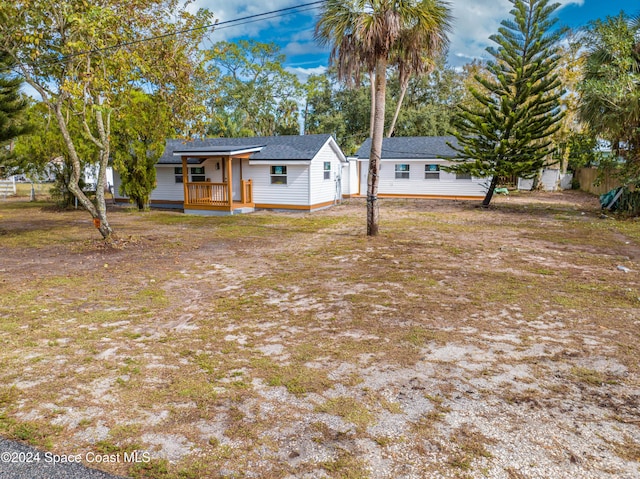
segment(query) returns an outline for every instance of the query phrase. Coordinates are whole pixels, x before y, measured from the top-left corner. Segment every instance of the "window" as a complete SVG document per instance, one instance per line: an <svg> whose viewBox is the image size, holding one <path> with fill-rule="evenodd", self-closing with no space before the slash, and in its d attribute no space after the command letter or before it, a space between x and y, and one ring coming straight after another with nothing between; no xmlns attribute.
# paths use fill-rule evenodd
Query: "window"
<svg viewBox="0 0 640 479"><path fill-rule="evenodd" d="M271 166L271 184L287 184L287 166Z"/></svg>
<svg viewBox="0 0 640 479"><path fill-rule="evenodd" d="M183 183L183 180L182 167L175 167L174 170L175 179L175 183Z"/></svg>
<svg viewBox="0 0 640 479"><path fill-rule="evenodd" d="M440 176L440 169L439 165L435 164L428 164L426 165L425 166L425 179L430 180L439 180Z"/></svg>
<svg viewBox="0 0 640 479"><path fill-rule="evenodd" d="M471 180L472 178L471 174L467 173L456 173L456 180Z"/></svg>
<svg viewBox="0 0 640 479"><path fill-rule="evenodd" d="M395 165L395 178L398 179L409 179L410 177L410 165L408 164L399 164Z"/></svg>
<svg viewBox="0 0 640 479"><path fill-rule="evenodd" d="M203 182L206 180L205 173L205 168L203 167L192 167L191 170L191 181L196 182Z"/></svg>
<svg viewBox="0 0 640 479"><path fill-rule="evenodd" d="M330 180L331 178L331 162L324 162L324 180Z"/></svg>

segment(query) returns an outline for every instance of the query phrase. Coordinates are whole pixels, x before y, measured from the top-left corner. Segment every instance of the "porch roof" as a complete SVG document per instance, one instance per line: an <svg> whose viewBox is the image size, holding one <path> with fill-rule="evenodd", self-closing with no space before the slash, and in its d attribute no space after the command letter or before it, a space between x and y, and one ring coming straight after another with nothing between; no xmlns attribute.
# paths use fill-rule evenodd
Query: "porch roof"
<svg viewBox="0 0 640 479"><path fill-rule="evenodd" d="M187 156L190 158L201 158L225 156L233 156L243 154L259 152L265 145L212 145L204 147L193 147L173 150L173 156Z"/></svg>

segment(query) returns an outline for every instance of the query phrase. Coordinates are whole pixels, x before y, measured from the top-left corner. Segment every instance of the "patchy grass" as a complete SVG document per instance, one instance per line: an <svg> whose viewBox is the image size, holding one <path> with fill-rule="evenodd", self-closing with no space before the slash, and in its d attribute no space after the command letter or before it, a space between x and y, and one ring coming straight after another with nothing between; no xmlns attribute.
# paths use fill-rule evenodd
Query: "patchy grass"
<svg viewBox="0 0 640 479"><path fill-rule="evenodd" d="M563 195L532 194L501 198L487 211L467 202L385 201L381 204L381 236L364 238L364 202L358 200L313 214L263 212L229 217L197 217L174 212L114 210L109 219L125 241L120 249L101 246L85 212L55 210L46 203L0 202L0 283L0 434L61 453L149 451L152 461L145 464L101 464L110 472L142 478L257 477L377 478L382 477L543 477L549 469L565 468L562 477L631 477L637 473L639 354L637 319L640 315L640 221L600 219L596 201L569 192ZM608 446L601 459L563 463L546 437L590 452ZM625 263L631 274L615 269Z"/></svg>
<svg viewBox="0 0 640 479"><path fill-rule="evenodd" d="M336 398L332 398L326 401L322 404L316 407L316 411L334 415L341 417L354 424L359 431L362 431L374 421L374 416L363 402L351 397L340 396Z"/></svg>

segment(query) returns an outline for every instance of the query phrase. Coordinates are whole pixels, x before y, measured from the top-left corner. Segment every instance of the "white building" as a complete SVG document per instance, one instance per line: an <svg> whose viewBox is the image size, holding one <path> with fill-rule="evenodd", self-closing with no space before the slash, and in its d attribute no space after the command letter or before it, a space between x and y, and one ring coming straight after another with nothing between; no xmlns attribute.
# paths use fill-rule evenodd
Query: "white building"
<svg viewBox="0 0 640 479"><path fill-rule="evenodd" d="M378 188L378 197L465 199L472 200L483 199L488 189L491 178L477 178L464 174L458 174L444 171L441 167L454 164L451 160L457 153L446 143L457 144L455 137L447 136L445 137L400 137L384 138L382 150ZM367 139L360 148L353 159L357 160L359 186L353 190L362 196L366 195L371 139Z"/></svg>
<svg viewBox="0 0 640 479"><path fill-rule="evenodd" d="M241 138L214 138L194 141L168 140L165 151L156 166L157 184L151 195L151 206L183 209L186 213L206 215L220 215L250 212L256 209L278 209L310 211L331 206L350 194L349 175L351 171L349 163L333 138L326 135L285 136ZM114 171L116 201L125 202L129 200L119 194L120 178Z"/></svg>

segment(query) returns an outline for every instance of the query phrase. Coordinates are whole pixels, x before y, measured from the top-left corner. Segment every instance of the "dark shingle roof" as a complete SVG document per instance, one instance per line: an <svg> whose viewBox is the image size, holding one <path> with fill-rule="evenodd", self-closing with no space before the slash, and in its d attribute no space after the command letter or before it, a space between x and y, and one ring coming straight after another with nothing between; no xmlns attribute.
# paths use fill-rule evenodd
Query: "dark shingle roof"
<svg viewBox="0 0 640 479"><path fill-rule="evenodd" d="M257 146L263 146L262 150L250 156L250 160L311 160L318 152L330 137L329 133L315 135L299 135L243 138L209 138L201 140L193 140L189 141L173 139L167 141L164 153L157 163L164 164L181 164L181 158L173 155L174 151L182 151L190 149L196 150L211 147L220 147L240 149L245 148L253 148Z"/></svg>
<svg viewBox="0 0 640 479"><path fill-rule="evenodd" d="M382 160L395 159L418 159L449 158L455 157L456 153L452 148L447 145L447 142L457 146L457 141L455 137L451 136L432 136L430 137L392 137L383 139L382 154ZM363 144L355 154L360 159L368 159L370 154L371 144L371 140L369 137Z"/></svg>

